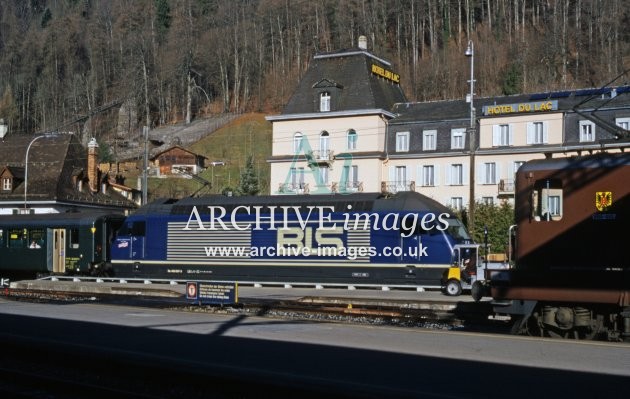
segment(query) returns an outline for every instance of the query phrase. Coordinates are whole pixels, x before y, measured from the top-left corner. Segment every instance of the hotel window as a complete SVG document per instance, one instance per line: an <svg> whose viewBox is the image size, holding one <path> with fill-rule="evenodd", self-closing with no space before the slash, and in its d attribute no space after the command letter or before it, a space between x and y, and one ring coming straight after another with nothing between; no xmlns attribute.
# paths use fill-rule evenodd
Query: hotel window
<svg viewBox="0 0 630 399"><path fill-rule="evenodd" d="M484 205L488 205L490 206L494 205L494 197L482 197L482 202Z"/></svg>
<svg viewBox="0 0 630 399"><path fill-rule="evenodd" d="M399 152L405 152L409 151L409 132L397 132L396 135L396 151Z"/></svg>
<svg viewBox="0 0 630 399"><path fill-rule="evenodd" d="M324 186L328 185L329 179L329 168L327 167L318 167L319 175L319 183Z"/></svg>
<svg viewBox="0 0 630 399"><path fill-rule="evenodd" d="M342 188L353 189L358 187L358 165L344 165L342 172L341 184Z"/></svg>
<svg viewBox="0 0 630 399"><path fill-rule="evenodd" d="M466 129L464 128L459 128L457 129L452 129L451 132L451 149L464 149L465 143L465 135Z"/></svg>
<svg viewBox="0 0 630 399"><path fill-rule="evenodd" d="M351 129L350 129L347 134L347 149L350 150L356 150L357 148L357 134L355 130Z"/></svg>
<svg viewBox="0 0 630 399"><path fill-rule="evenodd" d="M545 122L532 122L527 124L527 144L545 144L548 142L547 123Z"/></svg>
<svg viewBox="0 0 630 399"><path fill-rule="evenodd" d="M298 154L301 152L302 148L303 140L303 136L302 134L298 132L299 133L295 133L293 141L293 150L294 154Z"/></svg>
<svg viewBox="0 0 630 399"><path fill-rule="evenodd" d="M512 125L508 124L503 124L499 125L493 125L493 146L497 147L498 146L509 146L513 145L513 129Z"/></svg>
<svg viewBox="0 0 630 399"><path fill-rule="evenodd" d="M322 92L320 95L320 112L326 112L330 111L330 106L331 100L330 93L328 92Z"/></svg>
<svg viewBox="0 0 630 399"><path fill-rule="evenodd" d="M319 145L320 149L319 159L322 160L328 160L329 158L329 133L325 131L323 131L320 135L320 141Z"/></svg>
<svg viewBox="0 0 630 399"><path fill-rule="evenodd" d="M514 175L516 174L518 170L524 163L524 161L514 161L513 164L513 171Z"/></svg>
<svg viewBox="0 0 630 399"><path fill-rule="evenodd" d="M451 197L450 204L451 202L451 207L455 210L462 210L463 208L463 198L461 197Z"/></svg>
<svg viewBox="0 0 630 399"><path fill-rule="evenodd" d="M11 191L12 189L11 179L9 178L3 178L2 181L2 190L5 191Z"/></svg>
<svg viewBox="0 0 630 399"><path fill-rule="evenodd" d="M496 170L497 168L496 163L492 162L493 163L484 163L484 173L482 177L483 181L483 184L496 184L496 174L497 176Z"/></svg>
<svg viewBox="0 0 630 399"><path fill-rule="evenodd" d="M449 182L447 182L451 185L463 185L463 165L461 164L452 164L450 167L450 171Z"/></svg>
<svg viewBox="0 0 630 399"><path fill-rule="evenodd" d="M617 118L616 121L617 126L618 126L625 130L630 130L630 117L628 118Z"/></svg>
<svg viewBox="0 0 630 399"><path fill-rule="evenodd" d="M406 190L407 182L407 170L406 166L397 166L395 170L395 178L396 178L395 182L397 190Z"/></svg>
<svg viewBox="0 0 630 399"><path fill-rule="evenodd" d="M583 121L579 121L579 129L580 135L579 142L591 142L595 141L595 125L592 121L587 121L581 120Z"/></svg>
<svg viewBox="0 0 630 399"><path fill-rule="evenodd" d="M436 150L436 141L437 131L435 130L425 130L427 131L423 131L423 150L425 151Z"/></svg>
<svg viewBox="0 0 630 399"><path fill-rule="evenodd" d="M291 184L293 189L300 189L304 188L304 169L305 168L302 167L298 168L291 168Z"/></svg>
<svg viewBox="0 0 630 399"><path fill-rule="evenodd" d="M435 186L435 166L433 165L427 165L422 167L422 186L429 187Z"/></svg>

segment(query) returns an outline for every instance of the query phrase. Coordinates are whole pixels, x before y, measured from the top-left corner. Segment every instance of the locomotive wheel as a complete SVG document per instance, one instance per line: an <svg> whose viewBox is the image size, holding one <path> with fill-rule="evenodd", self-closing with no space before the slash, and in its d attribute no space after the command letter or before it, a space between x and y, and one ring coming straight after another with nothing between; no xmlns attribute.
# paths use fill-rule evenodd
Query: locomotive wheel
<svg viewBox="0 0 630 399"><path fill-rule="evenodd" d="M445 288L445 293L450 296L457 296L461 294L462 290L462 288L460 282L454 279L452 279L447 281Z"/></svg>

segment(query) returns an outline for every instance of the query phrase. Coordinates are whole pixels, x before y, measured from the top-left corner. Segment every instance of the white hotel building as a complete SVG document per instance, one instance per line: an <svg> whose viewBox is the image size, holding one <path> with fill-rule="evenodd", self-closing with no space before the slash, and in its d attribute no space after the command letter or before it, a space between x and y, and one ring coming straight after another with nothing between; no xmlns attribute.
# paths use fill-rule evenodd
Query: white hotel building
<svg viewBox="0 0 630 399"><path fill-rule="evenodd" d="M316 55L303 79L281 114L266 117L273 125L272 155L268 160L271 165L271 195L330 193L417 191L455 208L467 207L471 198L478 202L496 203L514 196L514 173L522 163L533 159L568 156L597 151L621 151L630 146L630 86L475 99L474 128L470 128L470 104L462 100L409 103L400 88L398 75L392 71L390 63L369 53L363 41L358 48Z"/></svg>

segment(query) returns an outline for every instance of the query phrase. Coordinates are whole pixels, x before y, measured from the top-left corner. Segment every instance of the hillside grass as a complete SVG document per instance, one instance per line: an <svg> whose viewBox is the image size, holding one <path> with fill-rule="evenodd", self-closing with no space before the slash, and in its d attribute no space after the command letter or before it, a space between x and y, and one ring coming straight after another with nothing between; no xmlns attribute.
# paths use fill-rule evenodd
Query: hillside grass
<svg viewBox="0 0 630 399"><path fill-rule="evenodd" d="M149 178L149 201L160 197L177 198L183 198L194 194L198 195L217 194L228 188L235 189L238 185L249 155L253 155L254 163L260 186L260 194L269 194L270 166L266 160L271 155L272 137L272 128L271 123L265 120L265 114L251 113L242 116L190 146L186 148L206 157L206 169L198 175L207 181L212 183L212 187L203 187L203 184L195 180L179 178ZM224 166L211 166L212 161L219 161L226 162Z"/></svg>

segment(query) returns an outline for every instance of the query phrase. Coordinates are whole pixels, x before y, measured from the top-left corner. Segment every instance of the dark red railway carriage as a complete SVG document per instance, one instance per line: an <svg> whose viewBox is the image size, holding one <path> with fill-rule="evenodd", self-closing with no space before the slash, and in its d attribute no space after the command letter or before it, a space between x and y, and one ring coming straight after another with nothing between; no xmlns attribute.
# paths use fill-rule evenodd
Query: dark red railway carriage
<svg viewBox="0 0 630 399"><path fill-rule="evenodd" d="M491 283L492 296L497 300L507 300L508 306L495 308L499 312L521 316L515 326L516 331L533 334L583 338L606 336L610 339L630 339L630 242L628 232L630 225L630 154L624 153L611 154L604 153L588 156L529 161L519 169L516 176L514 257L515 267L508 272L499 274Z"/></svg>

